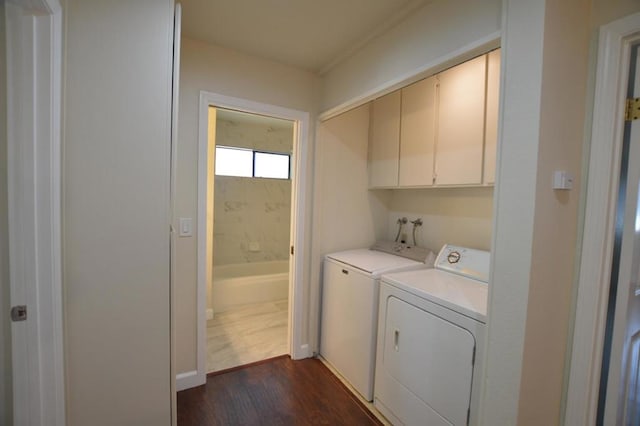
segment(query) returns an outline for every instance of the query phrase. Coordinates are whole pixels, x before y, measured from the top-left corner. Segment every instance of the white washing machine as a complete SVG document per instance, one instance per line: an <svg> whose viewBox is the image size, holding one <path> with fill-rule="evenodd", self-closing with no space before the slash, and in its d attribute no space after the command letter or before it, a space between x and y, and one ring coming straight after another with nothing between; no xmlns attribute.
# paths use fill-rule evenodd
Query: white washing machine
<svg viewBox="0 0 640 426"><path fill-rule="evenodd" d="M384 242L375 244L371 249L358 249L329 254L325 256L322 295L320 354L329 363L368 401L373 400L373 381L375 362L379 285L380 274L397 271L423 269L433 266L434 254L428 249L391 242Z"/></svg>
<svg viewBox="0 0 640 426"><path fill-rule="evenodd" d="M395 425L418 425L441 426L476 424L486 324L489 260L490 252L445 245L436 259L434 269L385 274L381 277L379 311L379 320L374 403L377 409Z"/></svg>

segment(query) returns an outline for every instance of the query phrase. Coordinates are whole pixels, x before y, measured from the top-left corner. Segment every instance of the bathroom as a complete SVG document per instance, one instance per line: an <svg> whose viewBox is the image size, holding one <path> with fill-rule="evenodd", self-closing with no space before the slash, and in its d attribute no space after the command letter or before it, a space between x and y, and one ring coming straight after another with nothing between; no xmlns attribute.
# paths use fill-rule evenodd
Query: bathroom
<svg viewBox="0 0 640 426"><path fill-rule="evenodd" d="M289 289L289 265L292 193L291 162L293 147L294 123L291 121L221 108L210 107L210 120L215 120L215 135L210 134L209 144L215 142L214 167L208 167L208 181L212 182L212 232L211 255L207 260L211 269L207 282L207 372L220 371L288 353Z"/></svg>

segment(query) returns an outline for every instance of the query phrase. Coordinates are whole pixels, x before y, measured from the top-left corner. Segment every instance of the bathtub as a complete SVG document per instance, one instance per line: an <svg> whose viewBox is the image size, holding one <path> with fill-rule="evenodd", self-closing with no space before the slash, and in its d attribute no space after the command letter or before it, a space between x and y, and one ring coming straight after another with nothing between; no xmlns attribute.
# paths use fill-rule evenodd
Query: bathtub
<svg viewBox="0 0 640 426"><path fill-rule="evenodd" d="M213 272L212 297L213 312L222 312L239 305L280 300L288 298L289 288L289 261L281 261L259 262L224 265L214 265Z"/></svg>

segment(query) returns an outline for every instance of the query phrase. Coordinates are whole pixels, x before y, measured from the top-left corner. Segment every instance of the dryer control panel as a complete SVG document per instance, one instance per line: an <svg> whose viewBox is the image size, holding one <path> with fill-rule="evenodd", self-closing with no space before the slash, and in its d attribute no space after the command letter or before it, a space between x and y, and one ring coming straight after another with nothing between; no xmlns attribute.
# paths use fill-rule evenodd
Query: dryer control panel
<svg viewBox="0 0 640 426"><path fill-rule="evenodd" d="M490 252L446 244L441 250L435 262L435 268L443 270L487 283L489 278Z"/></svg>

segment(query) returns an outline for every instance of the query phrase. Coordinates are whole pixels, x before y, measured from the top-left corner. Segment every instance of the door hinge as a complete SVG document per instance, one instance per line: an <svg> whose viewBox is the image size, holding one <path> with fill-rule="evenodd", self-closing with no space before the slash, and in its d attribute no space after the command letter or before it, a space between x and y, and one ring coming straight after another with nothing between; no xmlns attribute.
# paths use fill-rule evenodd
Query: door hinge
<svg viewBox="0 0 640 426"><path fill-rule="evenodd" d="M472 356L472 366L476 365L475 364L476 354L476 349L474 346Z"/></svg>
<svg viewBox="0 0 640 426"><path fill-rule="evenodd" d="M468 409L467 415L467 419L466 424L469 425L470 421L470 406Z"/></svg>
<svg viewBox="0 0 640 426"><path fill-rule="evenodd" d="M640 118L640 98L630 98L626 100L625 115L625 121L632 121L636 120Z"/></svg>
<svg viewBox="0 0 640 426"><path fill-rule="evenodd" d="M293 255L294 255L294 246L291 246L290 249L290 254Z"/></svg>
<svg viewBox="0 0 640 426"><path fill-rule="evenodd" d="M11 318L12 322L26 321L27 317L27 309L26 305L16 305L18 306L13 306L11 309Z"/></svg>

